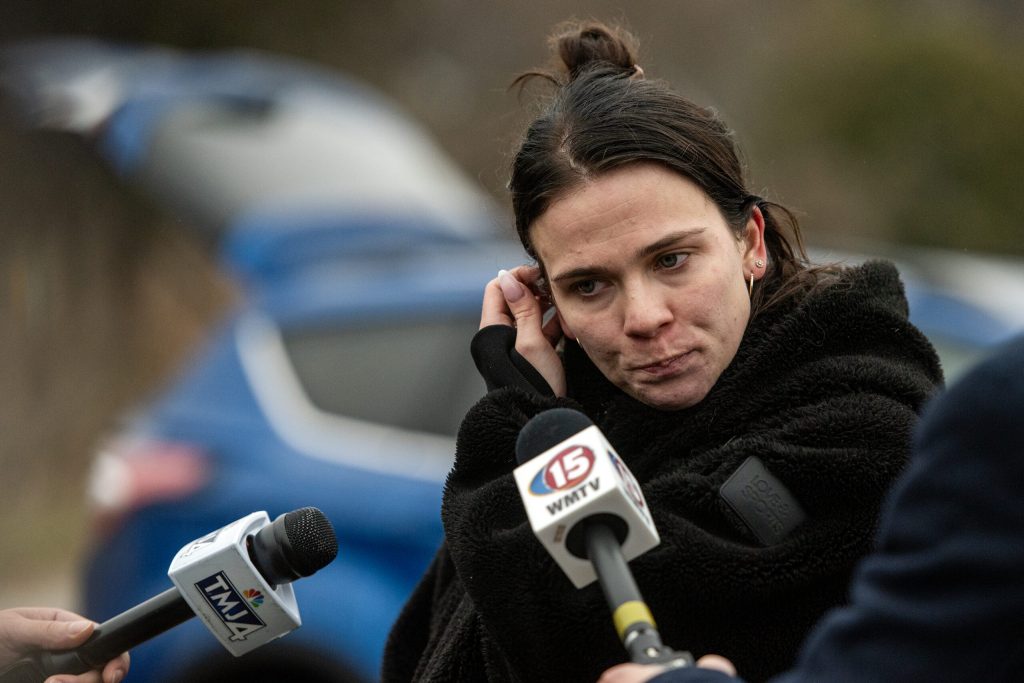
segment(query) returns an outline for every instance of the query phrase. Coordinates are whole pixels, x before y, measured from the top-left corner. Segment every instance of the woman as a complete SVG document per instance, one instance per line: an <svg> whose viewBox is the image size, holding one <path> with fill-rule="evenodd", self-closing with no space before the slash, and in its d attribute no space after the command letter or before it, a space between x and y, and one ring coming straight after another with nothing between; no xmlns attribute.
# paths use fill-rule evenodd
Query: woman
<svg viewBox="0 0 1024 683"><path fill-rule="evenodd" d="M751 680L762 679L789 666L805 633L826 609L843 602L851 568L869 546L881 497L905 463L916 412L942 381L937 359L928 341L907 322L907 304L894 267L880 262L849 269L807 267L796 222L784 208L749 194L729 131L714 115L644 77L626 38L597 23L569 29L556 40L566 76L545 75L561 87L545 113L531 125L514 160L510 186L519 237L537 264L504 273L487 285L474 353L491 390L466 416L458 437L456 461L446 485L442 511L446 541L391 632L383 670L385 681L595 680L623 655L598 586L575 590L533 538L512 478L515 438L529 417L554 406L577 407L593 418L644 488L662 544L631 563L638 583L657 620L663 640L673 648L724 654ZM734 511L721 486L753 456L805 517L797 527L764 531ZM514 353L505 365L495 360L493 331L515 327ZM550 302L556 311L545 324L544 307Z"/></svg>

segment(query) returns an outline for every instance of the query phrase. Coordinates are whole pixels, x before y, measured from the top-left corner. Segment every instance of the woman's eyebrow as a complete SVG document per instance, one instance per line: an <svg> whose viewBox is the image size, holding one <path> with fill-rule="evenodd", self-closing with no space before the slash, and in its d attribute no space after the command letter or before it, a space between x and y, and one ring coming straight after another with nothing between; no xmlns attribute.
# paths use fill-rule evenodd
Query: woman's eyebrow
<svg viewBox="0 0 1024 683"><path fill-rule="evenodd" d="M706 227L697 227L684 230L676 231L665 236L653 243L640 248L637 253L637 258L644 258L702 233L706 230ZM593 278L605 276L611 271L607 268L599 265L577 267L550 277L550 282L558 282L566 280L585 278Z"/></svg>
<svg viewBox="0 0 1024 683"><path fill-rule="evenodd" d="M558 282L573 279L602 277L606 275L611 271L601 266L580 266L559 274L551 278L551 282Z"/></svg>
<svg viewBox="0 0 1024 683"><path fill-rule="evenodd" d="M637 257L640 258L650 256L666 248L673 246L679 242L702 233L706 230L706 227L697 227L689 229L672 232L653 243L640 248L637 252Z"/></svg>

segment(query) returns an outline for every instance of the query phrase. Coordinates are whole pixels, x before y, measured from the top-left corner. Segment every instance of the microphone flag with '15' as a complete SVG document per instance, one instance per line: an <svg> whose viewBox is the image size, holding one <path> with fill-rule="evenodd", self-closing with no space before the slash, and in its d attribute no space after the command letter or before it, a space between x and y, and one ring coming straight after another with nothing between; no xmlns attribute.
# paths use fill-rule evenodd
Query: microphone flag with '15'
<svg viewBox="0 0 1024 683"><path fill-rule="evenodd" d="M689 652L672 650L663 644L652 616L626 562L660 543L648 506L636 480L598 428L582 412L558 407L536 415L522 428L515 447L518 466L513 473L535 535L578 589L598 579L609 607L618 637L634 663L659 663L672 667L693 666L693 657Z"/></svg>
<svg viewBox="0 0 1024 683"><path fill-rule="evenodd" d="M659 544L660 540L639 485L599 429L583 414L571 409L555 408L536 415L521 431L516 448L517 459L521 464L514 470L514 476L530 522L535 534L575 587L581 588L596 580L597 574L588 556L581 520L598 519L609 527L621 546L622 555L629 561Z"/></svg>
<svg viewBox="0 0 1024 683"><path fill-rule="evenodd" d="M320 510L310 507L288 512L271 522L266 512L254 512L186 545L175 555L168 572L174 587L98 625L86 643L72 650L44 652L22 659L0 673L0 683L40 683L53 674L78 674L103 667L107 661L197 615L222 645L236 657L295 630L302 623L291 581L310 575L332 562L339 550L333 528Z"/></svg>

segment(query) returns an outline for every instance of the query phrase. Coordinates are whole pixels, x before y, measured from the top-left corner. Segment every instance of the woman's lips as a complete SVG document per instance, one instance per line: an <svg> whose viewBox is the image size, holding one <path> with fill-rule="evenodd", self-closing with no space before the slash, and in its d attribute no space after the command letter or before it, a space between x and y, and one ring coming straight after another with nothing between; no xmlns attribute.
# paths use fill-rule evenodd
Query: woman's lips
<svg viewBox="0 0 1024 683"><path fill-rule="evenodd" d="M655 377L662 377L671 376L682 372L684 364L691 352L685 352L666 359L645 365L637 366L633 369Z"/></svg>

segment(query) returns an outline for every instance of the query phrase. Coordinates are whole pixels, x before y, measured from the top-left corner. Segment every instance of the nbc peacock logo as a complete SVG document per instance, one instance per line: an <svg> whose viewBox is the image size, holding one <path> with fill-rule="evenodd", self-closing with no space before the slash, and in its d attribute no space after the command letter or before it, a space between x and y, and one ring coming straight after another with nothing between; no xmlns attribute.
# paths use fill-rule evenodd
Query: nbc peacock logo
<svg viewBox="0 0 1024 683"><path fill-rule="evenodd" d="M261 591L257 589L247 589L243 591L243 595L252 607L258 608L264 603L264 597Z"/></svg>

